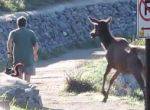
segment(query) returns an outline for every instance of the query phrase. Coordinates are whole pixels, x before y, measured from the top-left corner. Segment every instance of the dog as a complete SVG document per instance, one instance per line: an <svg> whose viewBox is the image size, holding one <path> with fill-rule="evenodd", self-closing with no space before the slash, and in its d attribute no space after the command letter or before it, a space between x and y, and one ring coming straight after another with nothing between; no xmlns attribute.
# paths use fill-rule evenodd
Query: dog
<svg viewBox="0 0 150 110"><path fill-rule="evenodd" d="M5 69L5 73L14 77L16 77L20 76L21 72L22 74L24 70L24 65L22 63L18 63L11 68L7 68Z"/></svg>

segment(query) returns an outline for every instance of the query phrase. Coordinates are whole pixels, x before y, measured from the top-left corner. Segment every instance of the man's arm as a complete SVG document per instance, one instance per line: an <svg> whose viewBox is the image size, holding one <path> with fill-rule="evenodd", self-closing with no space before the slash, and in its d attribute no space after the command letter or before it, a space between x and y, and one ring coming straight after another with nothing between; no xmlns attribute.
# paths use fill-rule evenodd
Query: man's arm
<svg viewBox="0 0 150 110"><path fill-rule="evenodd" d="M38 59L38 52L39 46L37 42L36 42L34 46L33 45L33 50L34 60L37 61Z"/></svg>
<svg viewBox="0 0 150 110"><path fill-rule="evenodd" d="M39 60L38 59L38 48L39 50L38 40L34 31L31 30L31 31L33 35L31 39L33 47L34 62L35 61Z"/></svg>
<svg viewBox="0 0 150 110"><path fill-rule="evenodd" d="M9 59L11 56L12 58L13 46L13 40L11 36L11 33L10 33L8 38L7 45L7 51Z"/></svg>

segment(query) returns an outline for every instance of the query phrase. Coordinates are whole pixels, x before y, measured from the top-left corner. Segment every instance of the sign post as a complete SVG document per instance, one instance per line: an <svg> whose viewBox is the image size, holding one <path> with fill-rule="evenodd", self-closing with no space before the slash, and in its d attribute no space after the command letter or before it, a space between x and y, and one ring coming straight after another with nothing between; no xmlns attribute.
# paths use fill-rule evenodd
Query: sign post
<svg viewBox="0 0 150 110"><path fill-rule="evenodd" d="M145 110L150 110L150 39L146 39L146 63L147 67L145 68L147 68L146 77L147 78L146 81L146 96L147 94L145 101L146 102L145 105Z"/></svg>
<svg viewBox="0 0 150 110"><path fill-rule="evenodd" d="M142 37L146 39L146 92L145 96L146 94L145 99L145 110L150 110L150 0L136 0L138 1L137 6L137 35L140 37Z"/></svg>

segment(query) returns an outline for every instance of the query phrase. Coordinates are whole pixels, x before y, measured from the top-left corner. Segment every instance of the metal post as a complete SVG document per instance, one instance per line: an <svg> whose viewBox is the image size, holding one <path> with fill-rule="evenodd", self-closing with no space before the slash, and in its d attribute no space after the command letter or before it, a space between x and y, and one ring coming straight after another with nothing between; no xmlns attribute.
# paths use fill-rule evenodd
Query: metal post
<svg viewBox="0 0 150 110"><path fill-rule="evenodd" d="M146 93L145 106L145 110L150 110L150 39L146 39L146 70L147 68L146 73Z"/></svg>

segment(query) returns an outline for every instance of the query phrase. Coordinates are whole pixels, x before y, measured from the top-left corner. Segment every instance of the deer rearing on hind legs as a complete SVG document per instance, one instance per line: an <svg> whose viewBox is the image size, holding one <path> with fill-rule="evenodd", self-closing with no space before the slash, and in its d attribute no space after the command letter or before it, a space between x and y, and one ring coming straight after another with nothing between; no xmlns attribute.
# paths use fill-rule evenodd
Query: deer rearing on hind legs
<svg viewBox="0 0 150 110"><path fill-rule="evenodd" d="M105 102L107 101L109 92L112 85L114 81L120 73L126 74L128 73L133 74L143 92L145 98L145 83L141 74L142 74L143 70L143 66L142 63L138 57L136 51L136 47L133 48L129 46L129 44L127 40L123 38L119 38L113 37L109 30L109 24L111 21L111 17L110 17L106 19L97 19L89 17L90 22L94 25L94 29L90 32L92 38L99 37L103 45L107 51L106 56L106 57L108 64L106 70L104 74L103 81L102 89L102 93L104 96L103 102ZM105 92L105 82L107 78L107 76L110 72L112 68L116 70L116 71L110 80L110 81L107 92L106 90Z"/></svg>

